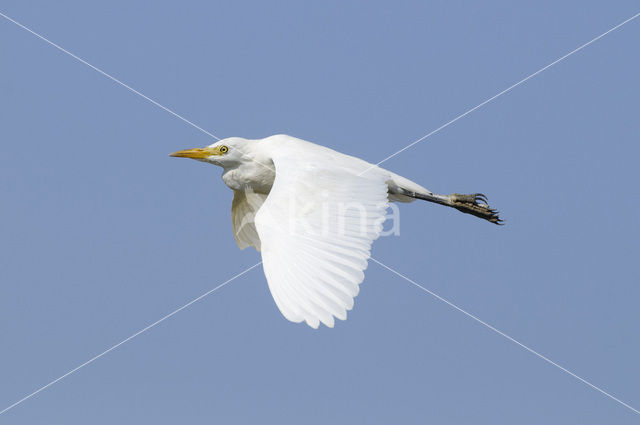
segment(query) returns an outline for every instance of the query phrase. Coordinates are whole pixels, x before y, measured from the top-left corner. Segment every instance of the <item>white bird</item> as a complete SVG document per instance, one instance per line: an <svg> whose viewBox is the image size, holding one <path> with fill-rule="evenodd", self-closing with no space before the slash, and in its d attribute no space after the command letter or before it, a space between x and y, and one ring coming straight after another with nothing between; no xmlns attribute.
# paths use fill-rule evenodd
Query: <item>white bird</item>
<svg viewBox="0 0 640 425"><path fill-rule="evenodd" d="M497 212L488 206L484 195L438 195L405 178L362 160L313 143L285 135L275 135L259 140L251 140L235 137L224 139L207 147L177 151L170 156L190 158L220 166L224 183L234 191L231 213L235 239L241 249L251 246L261 252L264 272L272 295L281 313L292 322L305 322L315 329L322 323L329 327L334 327L334 317L345 320L363 281L372 243L380 234L389 202L409 202L420 199L454 208L501 225Z"/></svg>

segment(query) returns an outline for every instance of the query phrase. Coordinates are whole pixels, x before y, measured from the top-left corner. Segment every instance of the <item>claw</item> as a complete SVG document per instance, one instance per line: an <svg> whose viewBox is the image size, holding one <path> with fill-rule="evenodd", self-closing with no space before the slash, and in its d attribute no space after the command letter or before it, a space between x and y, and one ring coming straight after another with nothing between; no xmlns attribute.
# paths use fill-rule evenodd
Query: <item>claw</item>
<svg viewBox="0 0 640 425"><path fill-rule="evenodd" d="M505 223L499 218L498 211L489 207L487 196L479 192L471 195L454 194L450 195L451 202L451 206L462 212L470 214L484 219L498 225L502 225Z"/></svg>

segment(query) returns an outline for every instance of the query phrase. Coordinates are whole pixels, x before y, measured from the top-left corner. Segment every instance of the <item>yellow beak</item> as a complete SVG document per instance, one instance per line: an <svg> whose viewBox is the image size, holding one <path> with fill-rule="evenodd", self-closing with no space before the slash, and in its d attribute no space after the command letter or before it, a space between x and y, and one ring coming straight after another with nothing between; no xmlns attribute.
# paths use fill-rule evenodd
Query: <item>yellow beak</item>
<svg viewBox="0 0 640 425"><path fill-rule="evenodd" d="M217 148L206 147L204 148L198 148L182 150L172 153L168 156L177 157L182 157L196 159L204 159L209 157L213 155L219 155Z"/></svg>

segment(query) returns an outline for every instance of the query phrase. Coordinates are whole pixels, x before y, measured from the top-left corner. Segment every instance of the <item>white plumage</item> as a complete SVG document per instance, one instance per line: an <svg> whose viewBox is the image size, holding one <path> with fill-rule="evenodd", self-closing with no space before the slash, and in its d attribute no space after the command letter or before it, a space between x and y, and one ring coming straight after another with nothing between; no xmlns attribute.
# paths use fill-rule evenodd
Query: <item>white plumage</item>
<svg viewBox="0 0 640 425"><path fill-rule="evenodd" d="M483 195L437 195L409 180L359 159L291 136L278 135L259 140L236 138L224 139L205 148L179 151L171 156L188 157L224 167L223 180L234 192L232 207L232 221L236 242L241 249L252 246L262 253L264 271L270 290L279 309L288 320L305 323L316 329L320 323L333 328L335 316L343 321L352 308L366 269L372 243L380 234L389 201L409 202L417 198L447 205L499 224L498 215L485 204Z"/></svg>

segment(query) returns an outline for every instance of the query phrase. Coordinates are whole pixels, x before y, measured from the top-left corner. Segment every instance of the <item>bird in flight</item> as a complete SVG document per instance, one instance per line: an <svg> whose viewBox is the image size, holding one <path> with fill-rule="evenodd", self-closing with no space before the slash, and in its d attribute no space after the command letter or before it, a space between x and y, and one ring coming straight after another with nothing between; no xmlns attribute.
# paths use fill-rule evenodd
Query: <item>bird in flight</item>
<svg viewBox="0 0 640 425"><path fill-rule="evenodd" d="M334 317L344 321L363 280L372 243L380 234L389 202L410 202L419 199L454 208L496 224L502 224L497 212L488 206L486 197L480 193L465 195L460 194L438 195L403 177L362 160L313 143L286 135L276 135L258 140L235 137L225 139L203 148L188 149L175 152L169 156L190 158L223 167L222 180L234 193L231 214L235 240L241 249L252 246L262 254L263 267L270 291L280 312L291 322L305 322L315 329L322 323L329 327L334 327Z"/></svg>

